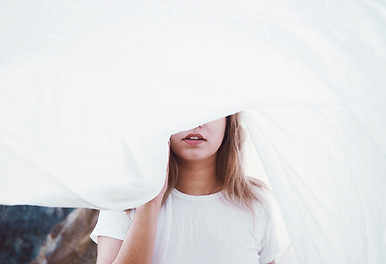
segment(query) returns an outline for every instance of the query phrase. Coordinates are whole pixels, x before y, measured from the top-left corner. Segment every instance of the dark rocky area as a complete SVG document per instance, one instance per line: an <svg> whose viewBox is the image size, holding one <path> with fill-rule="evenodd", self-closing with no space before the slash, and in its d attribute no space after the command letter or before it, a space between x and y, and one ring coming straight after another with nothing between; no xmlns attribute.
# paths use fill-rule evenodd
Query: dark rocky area
<svg viewBox="0 0 386 264"><path fill-rule="evenodd" d="M96 262L97 250L96 244L89 238L89 236L96 223L98 215L98 211L89 209L76 209L63 220L54 226L48 235L45 243L41 248L38 257L30 264L90 264Z"/></svg>
<svg viewBox="0 0 386 264"><path fill-rule="evenodd" d="M0 205L0 264L21 264L28 263L37 256L41 247L46 240L47 235L56 224L66 218L66 216L74 210L69 208L58 208L31 206L22 205L18 206L6 206Z"/></svg>

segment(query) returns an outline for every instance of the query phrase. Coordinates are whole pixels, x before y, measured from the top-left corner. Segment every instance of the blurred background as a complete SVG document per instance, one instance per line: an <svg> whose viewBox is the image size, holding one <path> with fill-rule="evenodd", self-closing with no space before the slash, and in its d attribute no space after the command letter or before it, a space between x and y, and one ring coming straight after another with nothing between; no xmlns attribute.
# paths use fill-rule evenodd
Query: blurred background
<svg viewBox="0 0 386 264"><path fill-rule="evenodd" d="M0 205L0 264L22 264L27 263L31 264L50 263L67 263L76 264L81 263L85 264L90 263L95 263L96 259L96 246L89 237L89 235L94 227L97 219L98 211L89 209L58 208L20 205L16 206L6 206Z"/></svg>

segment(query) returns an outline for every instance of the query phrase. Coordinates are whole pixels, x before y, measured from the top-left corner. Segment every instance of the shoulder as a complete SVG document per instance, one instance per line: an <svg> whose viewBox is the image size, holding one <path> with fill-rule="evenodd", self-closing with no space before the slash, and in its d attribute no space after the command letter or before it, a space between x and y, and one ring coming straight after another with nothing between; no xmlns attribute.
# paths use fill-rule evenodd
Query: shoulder
<svg viewBox="0 0 386 264"><path fill-rule="evenodd" d="M268 186L262 181L258 179L251 177L247 177L247 180L248 182L251 187L252 191L256 198L256 202L257 200L259 204L269 206L271 202L271 199L272 193Z"/></svg>
<svg viewBox="0 0 386 264"><path fill-rule="evenodd" d="M123 240L131 223L131 218L123 211L117 211L103 210L99 212L98 220L96 225L90 236L93 241L97 243L98 236L103 236Z"/></svg>
<svg viewBox="0 0 386 264"><path fill-rule="evenodd" d="M126 213L125 211L105 210L101 210L99 214L98 221L113 222L118 223L122 222L125 223L128 221L130 221L130 217ZM131 215L131 210L129 215Z"/></svg>
<svg viewBox="0 0 386 264"><path fill-rule="evenodd" d="M251 177L247 177L251 184L253 192L256 198L253 203L254 210L256 215L262 217L262 216L269 221L273 220L272 219L272 203L273 195L271 191L267 185L261 181L257 179Z"/></svg>

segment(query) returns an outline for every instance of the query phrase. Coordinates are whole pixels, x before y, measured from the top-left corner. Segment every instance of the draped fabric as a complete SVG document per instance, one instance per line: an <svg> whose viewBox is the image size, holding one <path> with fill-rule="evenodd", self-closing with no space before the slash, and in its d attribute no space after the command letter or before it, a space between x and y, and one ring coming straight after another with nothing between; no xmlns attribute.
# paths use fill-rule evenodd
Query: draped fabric
<svg viewBox="0 0 386 264"><path fill-rule="evenodd" d="M243 110L245 126L249 136L248 146L254 154L246 157L249 173L258 178L267 178L280 209L299 263L386 263L386 193L386 139L384 135L386 110L385 70L386 66L386 6L382 1L243 1L145 1L83 2L15 1L0 4L0 203L92 208L121 210L138 206L153 198L162 186L166 170L169 136L173 133Z"/></svg>

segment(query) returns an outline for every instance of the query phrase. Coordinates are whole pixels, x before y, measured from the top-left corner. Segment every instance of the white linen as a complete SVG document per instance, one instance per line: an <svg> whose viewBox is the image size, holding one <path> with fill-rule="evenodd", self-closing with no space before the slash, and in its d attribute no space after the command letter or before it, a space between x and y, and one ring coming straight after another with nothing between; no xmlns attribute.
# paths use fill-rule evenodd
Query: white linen
<svg viewBox="0 0 386 264"><path fill-rule="evenodd" d="M191 128L200 124L245 109L248 131L276 197L300 263L385 263L386 210L383 204L386 200L385 125L386 107L385 72L386 67L385 4L380 1L333 1L311 2L292 0L288 1L193 1L160 3L151 1L78 2L14 1L0 3L0 178L0 204L32 204L52 206L86 207L118 210L138 206L154 197L163 183L167 158L167 140L171 133Z"/></svg>

